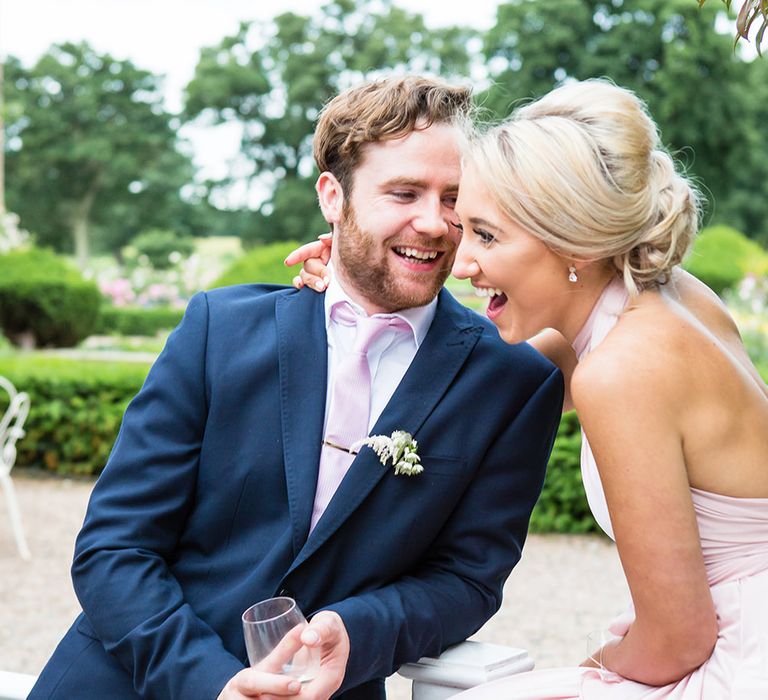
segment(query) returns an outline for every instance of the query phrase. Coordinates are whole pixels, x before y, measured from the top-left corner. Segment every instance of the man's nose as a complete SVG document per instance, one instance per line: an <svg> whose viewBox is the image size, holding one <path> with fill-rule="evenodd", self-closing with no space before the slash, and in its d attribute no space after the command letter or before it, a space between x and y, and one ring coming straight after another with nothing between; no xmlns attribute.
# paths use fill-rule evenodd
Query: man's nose
<svg viewBox="0 0 768 700"><path fill-rule="evenodd" d="M471 246L467 241L467 237L462 237L457 250L452 270L453 276L460 279L467 279L477 276L480 272L480 268L470 250Z"/></svg>
<svg viewBox="0 0 768 700"><path fill-rule="evenodd" d="M421 203L418 213L413 222L414 226L418 232L433 237L441 237L447 235L450 229L449 221L452 212L443 203L440 198L425 197Z"/></svg>

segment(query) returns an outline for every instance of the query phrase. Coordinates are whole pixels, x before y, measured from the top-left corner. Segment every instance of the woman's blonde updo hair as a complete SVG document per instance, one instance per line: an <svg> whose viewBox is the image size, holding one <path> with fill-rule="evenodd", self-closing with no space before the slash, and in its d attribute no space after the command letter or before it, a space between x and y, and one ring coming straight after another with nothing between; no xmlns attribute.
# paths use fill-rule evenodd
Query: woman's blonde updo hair
<svg viewBox="0 0 768 700"><path fill-rule="evenodd" d="M662 148L657 127L646 111L644 103L632 92L602 79L569 83L516 110L505 122L490 129L472 141L465 160L492 194L502 211L568 260L610 261L622 276L630 295L665 281L689 249L699 224L700 195L688 180L678 172L671 157Z"/></svg>

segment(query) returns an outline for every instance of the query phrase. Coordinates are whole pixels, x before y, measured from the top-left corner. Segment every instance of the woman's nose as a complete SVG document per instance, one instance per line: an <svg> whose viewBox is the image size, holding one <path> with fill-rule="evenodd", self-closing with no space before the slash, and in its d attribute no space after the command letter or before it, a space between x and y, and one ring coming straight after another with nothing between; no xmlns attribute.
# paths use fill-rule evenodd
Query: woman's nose
<svg viewBox="0 0 768 700"><path fill-rule="evenodd" d="M453 276L460 279L465 279L477 276L480 272L480 267L470 252L466 239L463 236L458 247L453 266L452 271Z"/></svg>

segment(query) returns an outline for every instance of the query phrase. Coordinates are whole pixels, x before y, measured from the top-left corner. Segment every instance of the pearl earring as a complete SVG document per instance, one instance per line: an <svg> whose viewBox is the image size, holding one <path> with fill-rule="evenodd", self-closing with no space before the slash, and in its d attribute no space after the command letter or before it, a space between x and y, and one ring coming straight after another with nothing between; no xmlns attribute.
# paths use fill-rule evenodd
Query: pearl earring
<svg viewBox="0 0 768 700"><path fill-rule="evenodd" d="M568 279L571 283L575 283L579 280L577 275L575 266L572 265L568 268L569 272Z"/></svg>

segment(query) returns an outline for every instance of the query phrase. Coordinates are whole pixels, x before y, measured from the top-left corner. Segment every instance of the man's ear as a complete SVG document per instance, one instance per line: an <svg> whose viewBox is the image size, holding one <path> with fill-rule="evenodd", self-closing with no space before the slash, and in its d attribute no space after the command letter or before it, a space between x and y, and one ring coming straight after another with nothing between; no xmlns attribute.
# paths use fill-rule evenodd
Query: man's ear
<svg viewBox="0 0 768 700"><path fill-rule="evenodd" d="M344 199L344 195L341 185L337 179L332 173L325 171L320 174L316 183L316 191L318 195L319 204L325 220L331 225L337 224L340 221L343 209Z"/></svg>

